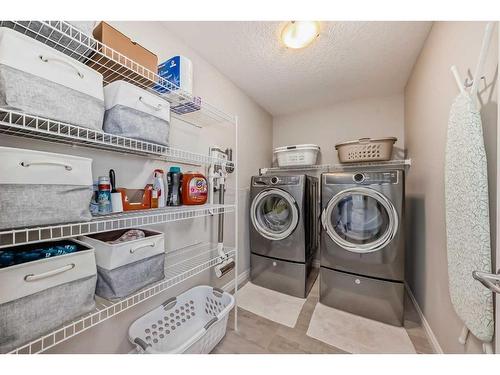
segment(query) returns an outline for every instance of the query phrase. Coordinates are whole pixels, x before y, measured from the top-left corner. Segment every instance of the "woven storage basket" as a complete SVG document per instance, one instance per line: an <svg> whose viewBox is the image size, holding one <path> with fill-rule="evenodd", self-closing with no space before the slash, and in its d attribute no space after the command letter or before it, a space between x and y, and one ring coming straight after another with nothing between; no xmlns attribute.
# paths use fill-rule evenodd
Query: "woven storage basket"
<svg viewBox="0 0 500 375"><path fill-rule="evenodd" d="M375 139L369 138L362 138L358 140L340 143L335 145L335 148L338 152L339 161L342 163L365 162L378 161L387 161L391 159L393 147L394 143L398 140L394 137L388 137L384 138L379 138Z"/></svg>

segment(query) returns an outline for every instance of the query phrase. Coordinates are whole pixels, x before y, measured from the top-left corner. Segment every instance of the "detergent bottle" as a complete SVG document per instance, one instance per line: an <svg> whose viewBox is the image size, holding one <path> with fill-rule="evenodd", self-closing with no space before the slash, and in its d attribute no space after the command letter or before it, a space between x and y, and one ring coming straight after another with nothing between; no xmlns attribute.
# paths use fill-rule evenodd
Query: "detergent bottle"
<svg viewBox="0 0 500 375"><path fill-rule="evenodd" d="M178 206L182 205L181 187L183 176L181 172L179 167L171 167L167 175L168 188L167 205L170 206Z"/></svg>
<svg viewBox="0 0 500 375"><path fill-rule="evenodd" d="M183 174L182 185L182 200L183 204L188 205L200 205L206 203L208 194L208 185L205 176L199 173L195 172L187 172Z"/></svg>

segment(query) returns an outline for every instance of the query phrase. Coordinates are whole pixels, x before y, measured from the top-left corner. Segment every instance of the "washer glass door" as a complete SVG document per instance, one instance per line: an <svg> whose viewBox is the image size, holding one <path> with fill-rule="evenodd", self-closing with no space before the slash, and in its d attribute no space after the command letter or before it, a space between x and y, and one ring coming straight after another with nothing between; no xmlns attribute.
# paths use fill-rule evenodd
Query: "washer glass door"
<svg viewBox="0 0 500 375"><path fill-rule="evenodd" d="M332 198L322 215L323 226L330 238L341 247L352 252L365 253L376 251L387 245L396 235L398 227L398 216L395 207L385 196L372 189L363 187L347 189L339 193Z"/></svg>
<svg viewBox="0 0 500 375"><path fill-rule="evenodd" d="M295 229L298 223L299 217L298 207L293 197L288 193L279 189L269 189L263 191L256 196L253 201L251 207L251 220L254 227L261 235L270 240L281 240L289 236Z"/></svg>

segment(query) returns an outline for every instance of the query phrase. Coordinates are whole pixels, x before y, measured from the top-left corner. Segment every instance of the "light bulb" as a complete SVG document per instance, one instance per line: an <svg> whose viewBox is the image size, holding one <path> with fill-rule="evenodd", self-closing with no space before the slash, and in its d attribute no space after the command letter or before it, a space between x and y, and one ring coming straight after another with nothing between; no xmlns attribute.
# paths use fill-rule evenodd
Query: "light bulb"
<svg viewBox="0 0 500 375"><path fill-rule="evenodd" d="M288 47L295 49L306 47L308 45L319 36L320 26L318 21L290 21L284 28L281 34L282 42Z"/></svg>

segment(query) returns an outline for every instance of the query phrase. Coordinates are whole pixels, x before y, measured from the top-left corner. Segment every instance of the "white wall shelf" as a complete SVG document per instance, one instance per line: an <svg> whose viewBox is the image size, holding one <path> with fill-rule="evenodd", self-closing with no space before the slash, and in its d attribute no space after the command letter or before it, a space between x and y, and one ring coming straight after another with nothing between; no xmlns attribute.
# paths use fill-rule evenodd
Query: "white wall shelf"
<svg viewBox="0 0 500 375"><path fill-rule="evenodd" d="M217 250L217 244L208 244L204 243L166 253L165 266L165 278L161 281L145 288L117 302L112 302L96 297L96 306L95 310L61 326L43 336L12 350L9 354L33 354L45 351L64 341L69 339L133 307L198 274L220 263L221 259ZM224 252L229 256L234 256L236 251L232 248L224 248Z"/></svg>
<svg viewBox="0 0 500 375"><path fill-rule="evenodd" d="M403 160L395 160L383 161L371 162L349 163L345 163L331 164L329 170L332 172L336 171L349 170L361 168L391 168L389 167L398 168L403 168L408 169L411 165L411 159L405 159Z"/></svg>
<svg viewBox="0 0 500 375"><path fill-rule="evenodd" d="M13 111L0 109L0 133L22 137L58 143L68 144L122 153L138 155L158 160L198 165L209 164L213 163L223 165L234 165L234 163L221 158L216 158L206 155L135 139L111 134L91 129Z"/></svg>
<svg viewBox="0 0 500 375"><path fill-rule="evenodd" d="M331 165L325 164L320 165L295 166L283 167L276 167L260 168L259 173L260 175L279 172L298 172L305 171L303 172L309 171L314 172L318 171L319 172L328 171Z"/></svg>
<svg viewBox="0 0 500 375"><path fill-rule="evenodd" d="M170 207L136 211L132 211L115 214L96 216L90 221L86 222L68 223L46 226L0 230L0 249L8 247L38 242L61 239L107 231L139 227L201 217L233 212L235 211L236 205L230 204L207 204L199 206L190 206Z"/></svg>
<svg viewBox="0 0 500 375"><path fill-rule="evenodd" d="M60 51L77 60L88 64L103 75L106 84L118 79L126 81L162 97L170 102L172 111L172 116L180 120L199 126L204 126L224 122L235 124L236 118L199 98L193 96L161 77L157 73L147 69L139 64L86 34L65 21L0 21L0 26L11 28ZM185 109L196 109L189 113L183 113Z"/></svg>
<svg viewBox="0 0 500 375"><path fill-rule="evenodd" d="M411 165L411 159L407 159L403 160L395 160L374 162L346 163L314 165L304 166L283 167L279 167L259 168L259 175L274 173L293 172L331 172L349 170L364 168L403 168L408 169Z"/></svg>

